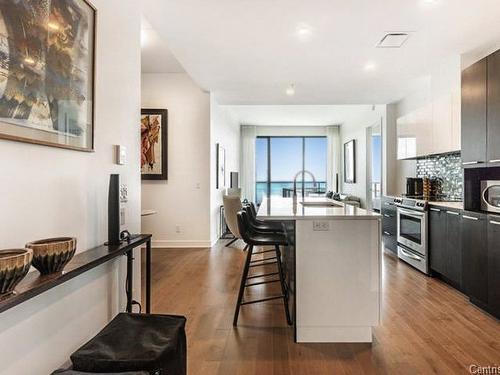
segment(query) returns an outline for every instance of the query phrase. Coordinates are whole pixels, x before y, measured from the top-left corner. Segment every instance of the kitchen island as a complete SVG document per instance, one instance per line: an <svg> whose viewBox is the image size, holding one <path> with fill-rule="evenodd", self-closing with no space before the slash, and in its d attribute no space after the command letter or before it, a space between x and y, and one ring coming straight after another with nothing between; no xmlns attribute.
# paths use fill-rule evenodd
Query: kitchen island
<svg viewBox="0 0 500 375"><path fill-rule="evenodd" d="M283 255L290 291L295 330L296 342L372 342L372 327L378 325L380 317L381 265L381 215L325 198L307 198L296 201L292 198L271 197L263 200L258 212L258 219L285 222L291 244L285 250Z"/></svg>

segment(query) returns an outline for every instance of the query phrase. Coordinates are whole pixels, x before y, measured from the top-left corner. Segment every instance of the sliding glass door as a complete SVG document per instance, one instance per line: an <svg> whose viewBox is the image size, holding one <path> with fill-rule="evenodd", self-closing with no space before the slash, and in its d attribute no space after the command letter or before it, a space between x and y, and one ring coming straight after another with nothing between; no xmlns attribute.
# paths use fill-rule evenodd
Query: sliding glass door
<svg viewBox="0 0 500 375"><path fill-rule="evenodd" d="M258 137L256 141L256 203L260 204L263 198L270 196L290 197L293 193L295 175L302 171L307 171L312 173L299 174L296 180L297 194L301 195L304 190L304 195L323 194L326 188L326 172L327 142L326 137L294 137ZM313 175L316 182L315 186L313 179Z"/></svg>

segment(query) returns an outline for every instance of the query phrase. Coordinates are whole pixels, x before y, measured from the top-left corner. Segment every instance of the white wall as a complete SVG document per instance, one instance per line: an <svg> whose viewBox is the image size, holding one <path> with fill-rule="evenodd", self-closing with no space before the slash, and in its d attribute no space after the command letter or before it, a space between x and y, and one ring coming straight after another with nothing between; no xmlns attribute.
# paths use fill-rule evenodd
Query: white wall
<svg viewBox="0 0 500 375"><path fill-rule="evenodd" d="M186 73L169 73L165 74L142 74L142 108L168 108L168 181L142 181L142 208L158 210L156 215L144 217L142 221L142 233L153 233L153 247L208 247L211 243L210 220L210 173L211 169L210 158L210 95L199 88Z"/></svg>
<svg viewBox="0 0 500 375"><path fill-rule="evenodd" d="M354 195L360 198L362 207L366 207L366 170L367 166L366 159L366 152L367 148L366 139L366 128L378 124L384 128L383 122L385 121L386 113L386 105L376 105L374 109L360 110L356 116L341 124L340 130L341 148L347 142L351 140L356 140L356 183L345 183L343 175L341 177L342 192L348 194ZM343 149L341 150L342 156L341 169L343 173Z"/></svg>
<svg viewBox="0 0 500 375"><path fill-rule="evenodd" d="M256 135L259 136L326 136L326 126L256 126Z"/></svg>
<svg viewBox="0 0 500 375"><path fill-rule="evenodd" d="M240 172L240 125L228 107L219 105L216 100L213 94L211 94L210 103L210 168L211 176L210 180L211 224L211 238L212 244L217 240L220 228L219 227L219 211L222 204L223 187L216 189L216 182L217 174L216 165L216 145L219 143L225 149L226 167L226 188L230 188L230 172Z"/></svg>
<svg viewBox="0 0 500 375"><path fill-rule="evenodd" d="M95 153L86 153L0 140L0 169L3 173L0 188L0 229L0 248L23 247L26 241L53 236L69 235L77 237L79 252L103 243L107 237L107 192L110 173L119 173L128 187L127 226L131 232L140 232L139 134L138 130L140 101L140 19L135 0L92 0L98 11L96 66L96 94ZM0 373L22 375L47 374L66 361L71 353L100 330L120 310L124 310L123 275L123 261L116 261L99 267L1 314L0 325ZM126 145L128 153L128 163L124 167L113 164L113 144Z"/></svg>

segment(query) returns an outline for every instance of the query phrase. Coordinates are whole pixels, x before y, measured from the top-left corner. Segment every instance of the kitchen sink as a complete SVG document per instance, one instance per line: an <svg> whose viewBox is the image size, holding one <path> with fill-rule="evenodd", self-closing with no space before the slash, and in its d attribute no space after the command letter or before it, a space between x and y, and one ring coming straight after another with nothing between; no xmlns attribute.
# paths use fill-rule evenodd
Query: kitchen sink
<svg viewBox="0 0 500 375"><path fill-rule="evenodd" d="M302 201L299 203L306 207L343 207L342 205L334 202L328 201Z"/></svg>

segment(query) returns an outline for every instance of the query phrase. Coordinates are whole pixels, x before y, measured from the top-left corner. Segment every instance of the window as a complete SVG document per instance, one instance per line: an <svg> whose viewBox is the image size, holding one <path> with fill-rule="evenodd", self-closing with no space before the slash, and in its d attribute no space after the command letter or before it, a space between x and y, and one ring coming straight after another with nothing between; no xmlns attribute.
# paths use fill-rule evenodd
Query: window
<svg viewBox="0 0 500 375"><path fill-rule="evenodd" d="M315 186L311 174L301 175L297 178L297 192L300 196L303 190L305 195L326 193L327 137L258 137L256 141L256 202L258 206L264 198L270 196L281 196L288 197L293 195L293 179L297 173L304 170L312 173L316 181Z"/></svg>

